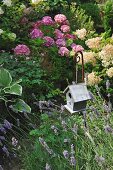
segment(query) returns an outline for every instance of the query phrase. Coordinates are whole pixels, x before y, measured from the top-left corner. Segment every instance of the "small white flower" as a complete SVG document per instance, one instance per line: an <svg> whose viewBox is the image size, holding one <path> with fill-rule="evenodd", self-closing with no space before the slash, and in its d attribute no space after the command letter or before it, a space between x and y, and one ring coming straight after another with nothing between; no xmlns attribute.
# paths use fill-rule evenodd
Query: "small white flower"
<svg viewBox="0 0 113 170"><path fill-rule="evenodd" d="M2 0L3 4L9 7L12 5L12 1L10 0L3 0L3 2Z"/></svg>
<svg viewBox="0 0 113 170"><path fill-rule="evenodd" d="M4 12L0 6L0 14L1 16Z"/></svg>
<svg viewBox="0 0 113 170"><path fill-rule="evenodd" d="M0 35L4 32L1 28L0 30Z"/></svg>
<svg viewBox="0 0 113 170"><path fill-rule="evenodd" d="M17 146L18 142L18 140L14 137L12 137L12 144L15 148Z"/></svg>
<svg viewBox="0 0 113 170"><path fill-rule="evenodd" d="M47 162L46 164L46 170L51 170L51 168L49 164Z"/></svg>

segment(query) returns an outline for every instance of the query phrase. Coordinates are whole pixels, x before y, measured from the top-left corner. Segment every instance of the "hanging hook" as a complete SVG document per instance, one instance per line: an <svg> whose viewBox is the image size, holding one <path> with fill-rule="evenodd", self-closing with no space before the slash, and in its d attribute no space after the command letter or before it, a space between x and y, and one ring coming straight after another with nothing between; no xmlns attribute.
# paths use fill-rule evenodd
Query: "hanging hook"
<svg viewBox="0 0 113 170"><path fill-rule="evenodd" d="M82 60L82 82L84 82L84 64L83 53L80 51L78 51L73 58L74 64L74 69L73 76L74 82L78 83L76 82L78 82L77 73L77 63L81 61L79 60ZM80 53L80 57L79 55Z"/></svg>

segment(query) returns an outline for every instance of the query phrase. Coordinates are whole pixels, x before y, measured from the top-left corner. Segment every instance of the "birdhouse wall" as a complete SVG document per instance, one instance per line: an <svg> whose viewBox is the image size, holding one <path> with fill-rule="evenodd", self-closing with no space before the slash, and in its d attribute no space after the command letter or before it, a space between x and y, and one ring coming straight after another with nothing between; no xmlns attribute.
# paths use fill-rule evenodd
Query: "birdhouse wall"
<svg viewBox="0 0 113 170"><path fill-rule="evenodd" d="M68 105L72 110L74 106L74 101L71 95L70 90L66 93L67 106Z"/></svg>
<svg viewBox="0 0 113 170"><path fill-rule="evenodd" d="M87 101L82 101L74 103L74 107L73 110L76 111L85 110L86 108Z"/></svg>

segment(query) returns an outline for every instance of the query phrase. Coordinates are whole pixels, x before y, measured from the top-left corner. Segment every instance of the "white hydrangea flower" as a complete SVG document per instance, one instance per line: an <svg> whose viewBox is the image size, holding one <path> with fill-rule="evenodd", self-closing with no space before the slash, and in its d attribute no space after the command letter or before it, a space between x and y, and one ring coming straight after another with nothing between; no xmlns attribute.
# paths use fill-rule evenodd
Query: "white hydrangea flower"
<svg viewBox="0 0 113 170"><path fill-rule="evenodd" d="M91 49L96 49L94 48L98 49L100 46L101 41L101 37L94 37L96 38L89 39L86 41L85 42L87 46Z"/></svg>
<svg viewBox="0 0 113 170"><path fill-rule="evenodd" d="M101 79L98 75L97 77L95 72L93 72L89 74L88 77L88 85L92 86L93 85L99 84L101 80Z"/></svg>
<svg viewBox="0 0 113 170"><path fill-rule="evenodd" d="M102 61L102 65L105 67L107 67L113 64L113 45L109 44L107 44L107 45L103 47L101 53L100 51L99 56Z"/></svg>
<svg viewBox="0 0 113 170"><path fill-rule="evenodd" d="M78 30L80 29L76 30L76 34L79 39L84 40L86 36L87 32L85 28L82 29Z"/></svg>
<svg viewBox="0 0 113 170"><path fill-rule="evenodd" d="M109 78L113 77L113 67L112 67L110 68L109 68L106 72L108 76L109 77L111 77Z"/></svg>
<svg viewBox="0 0 113 170"><path fill-rule="evenodd" d="M3 4L9 7L12 5L12 1L10 0L3 0L3 2L2 0Z"/></svg>
<svg viewBox="0 0 113 170"><path fill-rule="evenodd" d="M1 16L4 12L0 6L0 14Z"/></svg>
<svg viewBox="0 0 113 170"><path fill-rule="evenodd" d="M0 35L4 32L1 28L0 30Z"/></svg>
<svg viewBox="0 0 113 170"><path fill-rule="evenodd" d="M93 67L96 63L96 53L92 52L83 52L84 60L84 64L88 63L92 63ZM82 64L82 63L81 59L79 63Z"/></svg>

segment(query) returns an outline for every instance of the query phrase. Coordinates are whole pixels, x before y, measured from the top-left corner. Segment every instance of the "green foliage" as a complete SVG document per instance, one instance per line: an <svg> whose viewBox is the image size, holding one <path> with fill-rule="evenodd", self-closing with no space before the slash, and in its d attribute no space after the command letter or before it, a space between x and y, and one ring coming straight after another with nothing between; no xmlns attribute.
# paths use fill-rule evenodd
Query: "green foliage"
<svg viewBox="0 0 113 170"><path fill-rule="evenodd" d="M71 6L70 4L70 9L67 8L69 7L64 6L63 11L63 12L67 17L69 20L72 30L75 31L76 29L80 29L85 28L89 33L89 31L93 31L94 29L94 25L93 25L94 23L91 18L91 17L87 15L83 9L79 7L76 7L73 3Z"/></svg>
<svg viewBox="0 0 113 170"><path fill-rule="evenodd" d="M103 23L105 31L106 31L105 38L110 37L112 35L113 31L113 19L112 21L113 15L113 4L112 0L108 0L105 5L104 12L104 19Z"/></svg>
<svg viewBox="0 0 113 170"><path fill-rule="evenodd" d="M14 105L12 106L12 110L15 112L19 112L22 113L20 112L24 113L23 112L27 113L31 113L31 109L29 105L26 104L23 100L19 99L18 99Z"/></svg>
<svg viewBox="0 0 113 170"><path fill-rule="evenodd" d="M74 115L69 115L65 112L61 113L57 112L52 113L51 116L44 114L41 115L41 123L39 128L31 131L30 134L28 145L24 146L22 151L23 159L23 165L25 170L32 170L30 169L36 170L37 168L40 170L45 168L47 163L50 165L51 169L57 170L66 169L74 170L75 168L80 169L85 169L100 170L113 167L113 163L111 159L112 155L111 149L113 148L112 143L113 137L112 132L106 130L108 125L111 129L113 126L113 122L112 124L113 117L111 112L109 116L109 113L104 110L103 104L103 100L96 93L93 102L89 102L87 113L87 129L84 126L82 115L78 114ZM76 158L76 163L75 167L71 165L70 160L72 155ZM67 159L64 157L63 152L65 149L68 153ZM74 145L74 149L73 154L71 147L72 143Z"/></svg>
<svg viewBox="0 0 113 170"><path fill-rule="evenodd" d="M27 44L28 42L29 31L33 22L37 20L39 18L43 16L45 12L44 10L41 10L41 7L37 8L36 9L30 6L29 2L25 3L25 0L23 3L18 1L16 2L17 1L13 2L11 6L10 7L4 6L2 7L4 12L4 13L0 19L0 30L1 28L4 32L0 35L0 41L2 41L2 44L0 44L0 50L12 51L11 50L17 45L15 44L23 43L23 42ZM14 39L13 35L14 36L13 34L17 35L16 36Z"/></svg>
<svg viewBox="0 0 113 170"><path fill-rule="evenodd" d="M81 4L81 6L80 7L84 9L86 14L89 16L91 16L91 18L94 22L95 29L97 25L98 26L100 23L101 25L101 20L100 13L98 5L91 2L92 3L87 3Z"/></svg>
<svg viewBox="0 0 113 170"><path fill-rule="evenodd" d="M21 96L22 94L22 85L21 87L18 83L21 81L17 82L14 82L13 84L11 74L5 69L1 68L0 71L0 87L1 89L0 90L1 94L0 94L2 98L2 93L4 97L5 94L12 94Z"/></svg>
<svg viewBox="0 0 113 170"><path fill-rule="evenodd" d="M19 83L22 81L12 82L12 77L10 73L8 72L9 71L3 68L1 68L0 71L0 100L6 101L4 102L7 103L9 102L16 103L11 106L14 108L13 111L15 110L15 112L26 112L30 113L31 112L31 108L22 100L21 99L17 99L13 98L9 100L8 97L10 95L14 95L21 96L22 94L22 86L17 83Z"/></svg>

